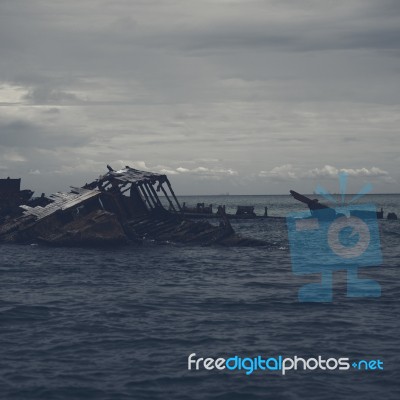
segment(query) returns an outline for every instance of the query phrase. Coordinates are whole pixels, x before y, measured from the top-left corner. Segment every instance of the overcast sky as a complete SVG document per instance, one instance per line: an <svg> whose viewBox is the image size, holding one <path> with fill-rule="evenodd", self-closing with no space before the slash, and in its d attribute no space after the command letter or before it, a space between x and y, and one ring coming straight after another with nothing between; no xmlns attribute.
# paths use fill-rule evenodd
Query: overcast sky
<svg viewBox="0 0 400 400"><path fill-rule="evenodd" d="M400 192L400 0L44 0L0 0L0 176L23 177L23 187L46 193L68 189L68 185L82 185L105 172L107 162L117 169L126 165L167 174L178 194L267 194L288 193L290 188L310 194L318 183L333 191L338 192L337 173L344 168L350 175L350 191L355 192L366 182L372 182L375 192Z"/></svg>

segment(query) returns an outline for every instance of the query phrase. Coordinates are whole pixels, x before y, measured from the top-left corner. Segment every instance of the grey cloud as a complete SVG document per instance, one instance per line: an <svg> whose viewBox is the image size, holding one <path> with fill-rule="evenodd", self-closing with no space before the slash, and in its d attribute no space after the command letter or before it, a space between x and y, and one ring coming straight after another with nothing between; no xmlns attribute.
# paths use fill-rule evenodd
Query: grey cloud
<svg viewBox="0 0 400 400"><path fill-rule="evenodd" d="M281 51L307 51L362 49L388 50L398 50L400 32L399 23L400 11L389 1L362 2L358 1L347 2L348 7L328 5L324 2L298 1L300 2L260 2L238 3L242 11L240 18L237 13L227 11L225 16L221 10L221 18L206 19L199 17L196 23L179 25L165 29L162 24L154 33L146 33L143 37L143 42L161 48L165 46L191 52L201 52L198 54L206 54L215 50L226 52L234 50L246 52L252 49L265 49ZM278 20L274 19L271 9L280 14ZM377 13L378 8L386 12ZM391 12L389 19L387 12ZM281 18L287 13L287 17Z"/></svg>
<svg viewBox="0 0 400 400"><path fill-rule="evenodd" d="M61 112L59 108L53 107L51 108L50 108L43 110L43 113L46 114L59 114Z"/></svg>
<svg viewBox="0 0 400 400"><path fill-rule="evenodd" d="M332 41L331 43L327 43L327 48L334 49L375 49L379 51L386 50L400 50L400 27L394 28L386 28L384 27L368 29L366 25L363 29L342 33L337 36L337 41Z"/></svg>
<svg viewBox="0 0 400 400"><path fill-rule="evenodd" d="M88 143L89 138L71 134L65 134L58 132L49 132L47 129L23 120L17 120L10 122L0 122L0 146L6 147L23 148L42 148L71 147L78 147Z"/></svg>
<svg viewBox="0 0 400 400"><path fill-rule="evenodd" d="M378 1L372 0L368 0L363 3L364 7L362 9L364 15L375 19L382 17L389 19L400 15L400 4L398 0L386 0Z"/></svg>
<svg viewBox="0 0 400 400"><path fill-rule="evenodd" d="M48 104L75 104L80 100L77 96L72 93L69 93L64 91L51 88L44 86L39 86L41 87L36 87L30 90L29 93L24 96L24 99L34 104L41 104L39 105Z"/></svg>

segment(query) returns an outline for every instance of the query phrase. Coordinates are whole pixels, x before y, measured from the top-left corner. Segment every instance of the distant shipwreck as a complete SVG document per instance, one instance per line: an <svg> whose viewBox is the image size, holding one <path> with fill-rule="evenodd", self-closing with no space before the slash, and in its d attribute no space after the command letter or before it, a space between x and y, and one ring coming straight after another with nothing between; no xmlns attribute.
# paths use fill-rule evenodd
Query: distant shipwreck
<svg viewBox="0 0 400 400"><path fill-rule="evenodd" d="M108 166L108 172L92 182L81 187L72 187L69 193L58 192L47 197L43 195L33 199L33 192L28 190L20 190L20 179L0 179L0 243L41 243L58 246L93 246L116 245L131 243L138 243L148 240L160 243L180 243L206 245L216 244L230 246L251 246L264 245L264 241L243 238L235 233L227 217L221 212L219 225L213 225L205 220L196 222L187 219L166 175L133 169L128 166L117 171ZM169 205L168 210L162 203L159 194L164 197L165 201Z"/></svg>
<svg viewBox="0 0 400 400"><path fill-rule="evenodd" d="M307 205L308 206L312 217L316 217L319 219L326 219L331 220L339 216L341 216L344 214L339 213L333 208L329 207L322 203L320 203L318 199L311 199L297 192L290 190L290 194L297 200ZM360 209L362 210L358 210L356 206L349 209L349 215L356 216L366 218L384 219L384 212L382 207L380 211ZM389 212L387 215L387 220L398 220L397 214L393 212Z"/></svg>

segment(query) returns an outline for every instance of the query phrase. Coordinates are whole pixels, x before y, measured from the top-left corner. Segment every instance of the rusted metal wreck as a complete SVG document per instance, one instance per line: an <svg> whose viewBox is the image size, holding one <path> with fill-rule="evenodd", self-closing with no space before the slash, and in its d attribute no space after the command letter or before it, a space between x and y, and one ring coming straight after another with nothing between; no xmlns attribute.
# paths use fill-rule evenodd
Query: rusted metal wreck
<svg viewBox="0 0 400 400"><path fill-rule="evenodd" d="M184 217L182 208L166 175L133 169L128 166L117 171L108 166L108 172L92 182L80 187L71 187L71 191L67 193L58 192L46 198L42 197L32 204L27 201L19 201L17 205L18 211L14 208L4 212L0 224L0 242L25 243L37 242L52 245L70 246L99 245L113 245L127 243L138 243L147 240L163 243L169 242L208 245L213 244L251 246L266 244L258 240L242 238L234 232L227 218L222 215L218 226L205 221L195 222ZM17 191L15 187L14 199Z"/></svg>

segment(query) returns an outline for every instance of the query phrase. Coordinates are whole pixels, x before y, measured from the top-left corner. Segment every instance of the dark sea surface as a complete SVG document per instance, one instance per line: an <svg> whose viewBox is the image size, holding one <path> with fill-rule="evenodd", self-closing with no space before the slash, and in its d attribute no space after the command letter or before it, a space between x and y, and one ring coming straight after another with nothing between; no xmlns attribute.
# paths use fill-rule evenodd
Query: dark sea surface
<svg viewBox="0 0 400 400"><path fill-rule="evenodd" d="M400 275L400 221L379 221L383 257L383 266L360 269L362 276L377 280L383 289L381 298L346 298L346 273L338 272L334 278L334 301L330 303L298 303L297 294L302 284L318 280L318 276L296 276L292 274L285 220L250 220L231 222L239 234L267 240L268 248L233 248L146 244L112 249L70 249L4 245L0 245L0 399L234 399L400 399ZM200 357L258 356L347 357L354 359L379 359L384 361L384 371L288 371L284 377L278 372L256 372L248 376L242 371L187 371L187 356L192 353ZM202 202L227 205L227 211L233 211L237 205L255 205L260 216L267 205L270 215L283 216L289 211L304 210L302 205L288 196L182 197L188 205ZM364 202L373 202L380 208L400 214L400 195L365 196Z"/></svg>

